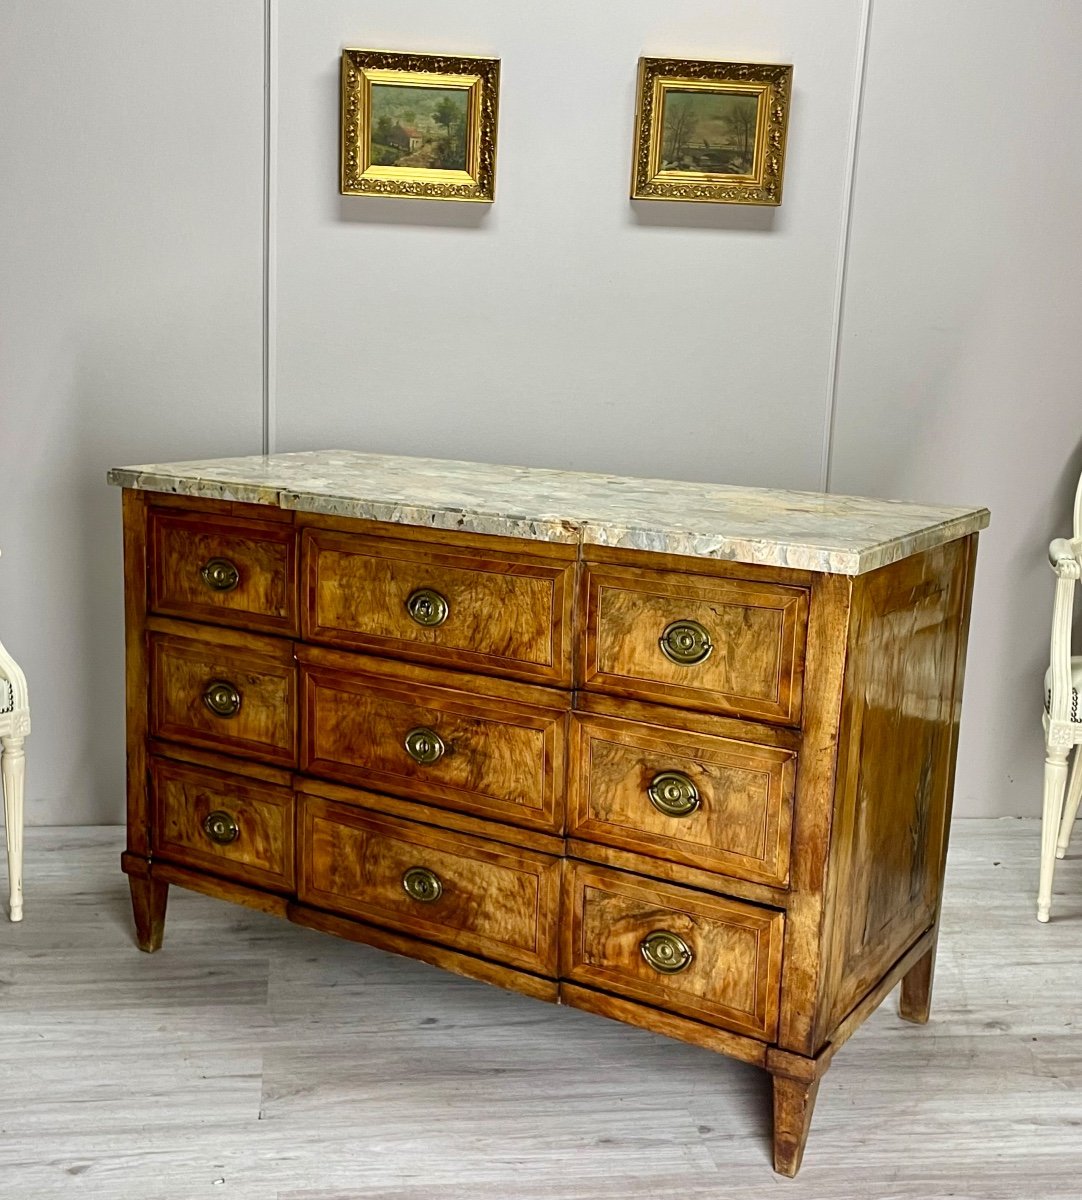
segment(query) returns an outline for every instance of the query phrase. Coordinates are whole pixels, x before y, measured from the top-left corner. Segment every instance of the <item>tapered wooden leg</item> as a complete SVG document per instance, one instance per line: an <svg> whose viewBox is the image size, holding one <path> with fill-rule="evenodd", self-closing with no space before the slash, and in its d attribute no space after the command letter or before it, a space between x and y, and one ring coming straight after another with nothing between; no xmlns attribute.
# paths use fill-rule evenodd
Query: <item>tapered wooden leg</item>
<svg viewBox="0 0 1082 1200"><path fill-rule="evenodd" d="M936 952L935 944L909 971L902 979L899 1003L899 1015L905 1020L921 1024L927 1023L929 1018Z"/></svg>
<svg viewBox="0 0 1082 1200"><path fill-rule="evenodd" d="M10 920L16 922L21 921L23 916L23 889L22 876L23 854L23 819L25 757L23 747L25 739L21 736L8 736L0 740L2 747L0 762L4 803L10 905L9 910Z"/></svg>
<svg viewBox="0 0 1082 1200"><path fill-rule="evenodd" d="M129 875L129 880L138 947L143 951L154 952L161 948L163 937L168 895L168 884L157 880Z"/></svg>
<svg viewBox="0 0 1082 1200"><path fill-rule="evenodd" d="M808 1083L781 1075L773 1075L773 1143L775 1171L787 1177L795 1177L800 1167L807 1139L820 1082L818 1078Z"/></svg>

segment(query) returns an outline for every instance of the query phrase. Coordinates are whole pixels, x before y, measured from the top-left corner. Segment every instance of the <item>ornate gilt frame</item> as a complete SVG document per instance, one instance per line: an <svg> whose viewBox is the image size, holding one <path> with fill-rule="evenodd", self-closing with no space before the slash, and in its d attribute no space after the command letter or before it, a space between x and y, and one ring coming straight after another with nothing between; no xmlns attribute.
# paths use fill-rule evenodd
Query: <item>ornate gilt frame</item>
<svg viewBox="0 0 1082 1200"><path fill-rule="evenodd" d="M793 67L789 65L752 64L697 60L678 60L644 57L639 60L635 149L632 167L631 195L633 199L732 203L775 206L781 204L784 160ZM661 160L663 108L667 91L751 94L758 96L757 123L752 171L741 175L663 168Z"/></svg>
<svg viewBox="0 0 1082 1200"><path fill-rule="evenodd" d="M404 53L348 48L341 55L341 113L340 192L346 195L374 195L490 203L494 200L496 143L500 61L492 58ZM371 162L371 84L388 83L404 86L462 89L467 92L466 170L423 167L380 166Z"/></svg>

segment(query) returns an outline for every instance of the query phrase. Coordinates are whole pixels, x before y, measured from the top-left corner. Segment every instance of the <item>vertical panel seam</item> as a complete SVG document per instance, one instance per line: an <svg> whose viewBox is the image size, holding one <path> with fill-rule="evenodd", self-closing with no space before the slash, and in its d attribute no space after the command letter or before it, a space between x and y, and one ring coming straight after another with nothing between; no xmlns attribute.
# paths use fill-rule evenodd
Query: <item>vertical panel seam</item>
<svg viewBox="0 0 1082 1200"><path fill-rule="evenodd" d="M275 241L277 148L277 0L264 0L264 128L262 234L262 411L261 452L266 455L274 452L276 433L276 270Z"/></svg>
<svg viewBox="0 0 1082 1200"><path fill-rule="evenodd" d="M820 470L820 490L828 492L831 487L841 345L843 335L851 240L851 231L855 186L864 106L866 71L868 58L873 0L863 0L848 143L844 191L842 199L837 271L832 316L831 341Z"/></svg>

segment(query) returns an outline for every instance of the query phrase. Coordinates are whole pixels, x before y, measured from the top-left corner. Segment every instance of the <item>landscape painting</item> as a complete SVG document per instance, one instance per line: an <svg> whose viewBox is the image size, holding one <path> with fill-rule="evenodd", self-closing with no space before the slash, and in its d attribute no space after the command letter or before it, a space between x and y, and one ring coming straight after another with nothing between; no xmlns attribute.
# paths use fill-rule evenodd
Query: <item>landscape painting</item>
<svg viewBox="0 0 1082 1200"><path fill-rule="evenodd" d="M500 60L486 57L349 48L342 51L341 78L339 189L342 195L419 200L492 203L494 199Z"/></svg>
<svg viewBox="0 0 1082 1200"><path fill-rule="evenodd" d="M666 59L643 56L639 61L635 131L631 176L631 199L640 200L777 206L781 201L793 68L790 64L743 63L708 59Z"/></svg>
<svg viewBox="0 0 1082 1200"><path fill-rule="evenodd" d="M659 169L725 175L748 175L753 171L759 108L758 94L727 91L694 91L669 88L664 91Z"/></svg>
<svg viewBox="0 0 1082 1200"><path fill-rule="evenodd" d="M469 97L468 89L373 83L371 87L370 118L370 161L377 166L465 171L467 167L467 140Z"/></svg>

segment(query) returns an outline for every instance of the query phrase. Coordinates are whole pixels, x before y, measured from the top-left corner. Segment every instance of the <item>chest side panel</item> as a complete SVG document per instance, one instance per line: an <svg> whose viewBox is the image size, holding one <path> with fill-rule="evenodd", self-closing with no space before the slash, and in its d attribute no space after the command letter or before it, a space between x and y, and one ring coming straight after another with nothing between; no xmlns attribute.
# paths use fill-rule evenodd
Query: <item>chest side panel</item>
<svg viewBox="0 0 1082 1200"><path fill-rule="evenodd" d="M822 988L817 1033L824 1038L914 940L937 919L949 824L975 536L913 557L869 575L859 586L844 690L828 880Z"/></svg>

